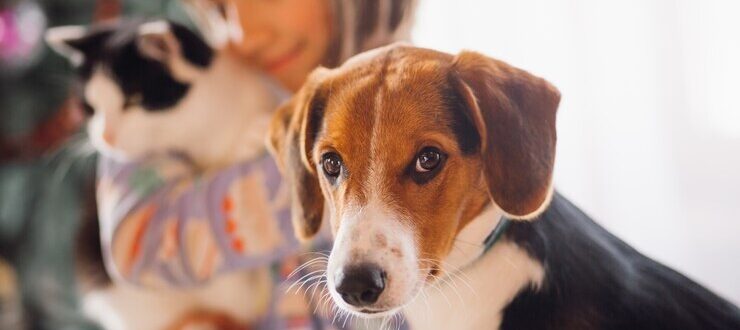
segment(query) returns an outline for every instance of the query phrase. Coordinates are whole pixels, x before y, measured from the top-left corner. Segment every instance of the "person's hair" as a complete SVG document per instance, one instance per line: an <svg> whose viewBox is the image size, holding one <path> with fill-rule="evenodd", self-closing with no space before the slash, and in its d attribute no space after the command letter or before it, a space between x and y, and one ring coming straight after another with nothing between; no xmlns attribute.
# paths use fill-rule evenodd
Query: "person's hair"
<svg viewBox="0 0 740 330"><path fill-rule="evenodd" d="M329 67L337 66L350 57L361 52L397 41L408 41L410 37L410 31L416 5L416 0L331 0L333 22L332 41L323 64Z"/></svg>
<svg viewBox="0 0 740 330"><path fill-rule="evenodd" d="M328 67L336 67L348 58L360 52L399 41L407 41L410 37L410 30L416 5L416 0L325 0L330 2L330 7L332 19L332 38L324 60L321 64ZM209 0L184 0L186 7L208 40L213 44L218 45L227 40L228 35L239 29L225 19L232 8L223 5Z"/></svg>

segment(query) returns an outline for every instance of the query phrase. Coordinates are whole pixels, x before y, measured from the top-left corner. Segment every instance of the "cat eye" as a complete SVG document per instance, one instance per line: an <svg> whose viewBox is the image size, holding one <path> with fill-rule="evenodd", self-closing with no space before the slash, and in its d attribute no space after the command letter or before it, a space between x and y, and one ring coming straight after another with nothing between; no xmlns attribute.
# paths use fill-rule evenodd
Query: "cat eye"
<svg viewBox="0 0 740 330"><path fill-rule="evenodd" d="M333 152L328 152L322 156L321 164L324 172L329 178L334 178L338 177L341 172L342 168L342 162L341 157L337 154Z"/></svg>
<svg viewBox="0 0 740 330"><path fill-rule="evenodd" d="M135 106L138 106L142 104L143 100L143 96L139 93L137 93L127 98L124 102L124 109Z"/></svg>

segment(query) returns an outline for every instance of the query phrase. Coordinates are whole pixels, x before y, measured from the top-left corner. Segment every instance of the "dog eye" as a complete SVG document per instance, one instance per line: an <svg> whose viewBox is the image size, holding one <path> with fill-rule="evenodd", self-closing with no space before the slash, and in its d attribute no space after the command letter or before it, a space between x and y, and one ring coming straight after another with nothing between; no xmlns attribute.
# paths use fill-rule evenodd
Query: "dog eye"
<svg viewBox="0 0 740 330"><path fill-rule="evenodd" d="M426 147L419 153L416 160L415 171L421 173L429 172L433 170L439 166L442 160L442 155L438 148L431 147Z"/></svg>
<svg viewBox="0 0 740 330"><path fill-rule="evenodd" d="M335 178L341 173L342 165L342 161L339 155L335 153L331 152L323 155L322 158L322 166L324 173L330 177Z"/></svg>

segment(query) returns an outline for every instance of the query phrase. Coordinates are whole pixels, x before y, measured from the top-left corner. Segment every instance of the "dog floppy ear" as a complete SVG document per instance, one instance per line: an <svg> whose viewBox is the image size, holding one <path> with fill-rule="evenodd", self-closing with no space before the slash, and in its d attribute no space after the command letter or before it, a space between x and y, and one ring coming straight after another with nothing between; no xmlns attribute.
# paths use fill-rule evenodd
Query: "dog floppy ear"
<svg viewBox="0 0 740 330"><path fill-rule="evenodd" d="M510 218L527 219L537 216L548 205L552 192L551 182L555 156L556 138L555 117L561 94L550 83L527 72L474 52L462 52L454 58L452 66L452 82L466 104L467 114L480 135L480 149L486 181L491 198Z"/></svg>
<svg viewBox="0 0 740 330"><path fill-rule="evenodd" d="M307 83L303 87L294 97L278 109L270 126L268 137L268 148L276 159L279 167L287 180L291 190L292 222L297 236L301 239L309 239L319 231L323 214L324 200L312 158L311 151L323 117L325 96L319 89L319 79L324 69L316 69L309 78Z"/></svg>

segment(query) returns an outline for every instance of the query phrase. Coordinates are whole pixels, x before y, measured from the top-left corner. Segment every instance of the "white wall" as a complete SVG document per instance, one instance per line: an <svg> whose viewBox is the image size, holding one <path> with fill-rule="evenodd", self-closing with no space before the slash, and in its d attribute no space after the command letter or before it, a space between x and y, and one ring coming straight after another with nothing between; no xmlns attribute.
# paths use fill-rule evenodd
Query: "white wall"
<svg viewBox="0 0 740 330"><path fill-rule="evenodd" d="M526 69L553 82L563 95L558 118L559 137L555 179L557 188L608 229L646 254L682 272L736 303L740 303L740 1L653 0L600 1L590 0L519 0L515 1L467 0L421 0L413 37L417 45L453 52L463 49L473 49Z"/></svg>

